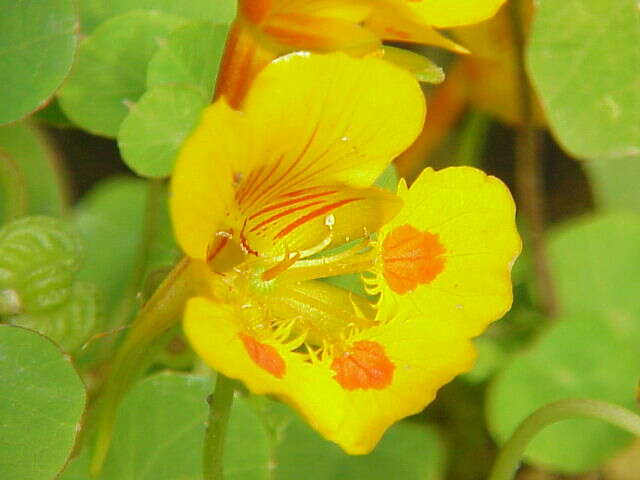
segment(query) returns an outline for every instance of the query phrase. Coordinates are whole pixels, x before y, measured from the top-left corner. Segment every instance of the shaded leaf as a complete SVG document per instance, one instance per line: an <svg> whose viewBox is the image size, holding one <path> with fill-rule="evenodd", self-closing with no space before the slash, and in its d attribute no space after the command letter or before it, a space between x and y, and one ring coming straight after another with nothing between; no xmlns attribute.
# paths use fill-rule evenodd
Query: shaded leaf
<svg viewBox="0 0 640 480"><path fill-rule="evenodd" d="M208 413L207 396L212 392L212 384L207 378L174 374L162 374L142 380L126 397L119 412L114 439L102 473L97 480L200 480L202 476L202 445ZM224 456L225 479L236 480L258 480L267 478L268 452L266 437L259 420L242 398L237 398L233 403ZM87 480L89 452L85 451L81 457L70 464L60 480Z"/></svg>

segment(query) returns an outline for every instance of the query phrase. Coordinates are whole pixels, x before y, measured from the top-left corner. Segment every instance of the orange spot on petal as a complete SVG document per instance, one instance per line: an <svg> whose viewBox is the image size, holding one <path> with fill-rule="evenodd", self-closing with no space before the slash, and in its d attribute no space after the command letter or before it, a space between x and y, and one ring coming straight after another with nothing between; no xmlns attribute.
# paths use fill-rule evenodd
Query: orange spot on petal
<svg viewBox="0 0 640 480"><path fill-rule="evenodd" d="M443 255L446 251L439 241L438 235L428 232L422 232L410 225L404 225L397 228L386 237L382 245L382 255L384 266L384 276L391 289L397 293L402 294L412 291L420 284L429 283L444 269L445 259Z"/></svg>
<svg viewBox="0 0 640 480"><path fill-rule="evenodd" d="M248 354L253 361L259 366L277 378L283 378L286 372L286 365L283 359L278 352L273 346L260 343L252 337L244 334L239 334L240 339L241 339Z"/></svg>
<svg viewBox="0 0 640 480"><path fill-rule="evenodd" d="M333 360L331 367L336 373L334 377L339 384L347 390L365 389L383 389L390 385L393 378L395 367L387 357L383 347L378 343L370 341L359 341L354 343L349 350Z"/></svg>

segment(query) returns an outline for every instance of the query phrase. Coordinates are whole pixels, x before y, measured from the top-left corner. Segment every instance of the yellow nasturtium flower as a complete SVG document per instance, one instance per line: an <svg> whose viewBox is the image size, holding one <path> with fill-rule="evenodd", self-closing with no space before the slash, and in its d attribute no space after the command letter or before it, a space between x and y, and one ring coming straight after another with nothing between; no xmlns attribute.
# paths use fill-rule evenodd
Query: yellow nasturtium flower
<svg viewBox="0 0 640 480"><path fill-rule="evenodd" d="M369 452L392 422L420 411L446 382L471 368L476 354L470 340L511 308L510 268L521 248L514 221L514 203L508 190L499 180L473 168L426 169L410 188L402 180L395 194L371 185L392 160L410 145L422 128L426 107L420 87L408 72L378 58L356 59L340 53L322 55L304 53L285 56L267 66L257 77L240 111L232 110L222 98L206 109L199 127L183 146L172 180L171 212L178 241L189 257L208 264L210 293L188 300L183 323L185 334L198 354L215 370L243 382L255 394L272 394L295 407L315 429L353 455ZM330 276L360 272L372 297L360 296L321 280Z"/></svg>
<svg viewBox="0 0 640 480"><path fill-rule="evenodd" d="M238 105L255 74L274 58L293 51L306 51L321 52L344 51L353 55L382 54L390 60L405 64L410 68L418 60L397 50L381 50L383 40L417 43L433 45L459 52L467 51L435 30L470 24L490 18L506 0L239 0L238 14L230 35L218 82L218 93L225 95L232 105Z"/></svg>

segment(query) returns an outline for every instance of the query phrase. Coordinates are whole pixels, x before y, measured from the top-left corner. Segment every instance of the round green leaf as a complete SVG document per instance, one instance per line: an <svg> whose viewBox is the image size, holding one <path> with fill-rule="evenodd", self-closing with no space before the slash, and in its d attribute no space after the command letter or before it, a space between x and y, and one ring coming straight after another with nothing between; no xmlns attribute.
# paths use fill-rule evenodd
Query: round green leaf
<svg viewBox="0 0 640 480"><path fill-rule="evenodd" d="M21 118L42 106L53 94L68 74L72 64L76 46L78 25L76 11L72 0L14 0L3 2L0 22L0 124L11 122Z"/></svg>
<svg viewBox="0 0 640 480"><path fill-rule="evenodd" d="M408 480L443 479L445 463L444 445L434 428L407 422L397 423L389 429L373 452L365 456L351 456L344 453L338 446L323 439L298 417L294 416L291 421L281 432L281 442L277 449L277 470L276 479L281 480L295 480L303 478L309 480L344 479L375 480L387 480L393 478L399 478Z"/></svg>
<svg viewBox="0 0 640 480"><path fill-rule="evenodd" d="M616 328L596 313L561 319L525 354L515 358L497 377L489 392L487 410L489 427L496 439L504 443L522 420L538 408L550 402L568 398L591 398L616 403L633 409L638 373L637 341L628 343L622 340ZM630 435L606 423L594 420L568 420L549 426L536 436L527 449L525 457L528 461L566 473L582 473L597 468L631 441Z"/></svg>
<svg viewBox="0 0 640 480"><path fill-rule="evenodd" d="M528 65L533 83L542 101L551 127L560 144L576 157L602 160L626 157L640 157L640 52L637 41L640 36L640 17L637 0L541 0L538 6L528 49Z"/></svg>
<svg viewBox="0 0 640 480"><path fill-rule="evenodd" d="M67 193L62 170L57 159L41 133L27 123L14 123L0 128L0 150L8 155L18 168L23 181L26 192L26 213L44 215L59 216L63 214L66 208L67 200ZM5 201L0 194L0 201Z"/></svg>
<svg viewBox="0 0 640 480"><path fill-rule="evenodd" d="M552 232L549 241L549 254L551 267L562 311L571 314L599 312L626 332L627 335L640 335L640 304L638 300L637 280L640 269L640 249L637 242L640 237L640 215L633 213L613 213L604 215L592 216L563 226Z"/></svg>
<svg viewBox="0 0 640 480"><path fill-rule="evenodd" d="M142 241L143 223L149 187L147 182L135 179L118 178L105 181L97 185L79 203L73 220L86 248L86 258L79 275L80 279L93 283L100 287L105 296L105 309L108 316L113 310L129 282L138 258L138 251ZM165 198L159 200L156 228L151 245L147 265L147 271L151 271L163 266L172 264L178 255L178 250L173 241Z"/></svg>
<svg viewBox="0 0 640 480"><path fill-rule="evenodd" d="M154 11L136 11L111 19L103 24L80 44L77 63L58 95L61 106L64 112L74 123L93 133L115 138L121 122L128 113L129 106L137 101L146 89L146 74L147 64L157 49L159 43L164 41L169 32L185 21L179 17Z"/></svg>
<svg viewBox="0 0 640 480"><path fill-rule="evenodd" d="M113 442L102 473L96 480L200 480L202 476L202 445L208 413L207 397L212 391L211 382L206 378L174 374L162 374L142 380L126 397L119 411ZM259 420L242 398L236 398L233 405L227 433L224 461L225 480L266 480L268 467L268 449L266 437ZM85 451L82 456L68 467L60 480L87 480L89 452Z"/></svg>
<svg viewBox="0 0 640 480"><path fill-rule="evenodd" d="M39 480L52 480L64 466L72 450L85 406L86 397L84 387L68 358L50 341L34 332L17 327L0 325L0 416L0 479Z"/></svg>
<svg viewBox="0 0 640 480"><path fill-rule="evenodd" d="M153 10L197 20L220 22L229 22L234 18L236 10L236 0L191 0L187 1L165 0L80 0L81 24L83 31L89 32L106 20L133 10Z"/></svg>
<svg viewBox="0 0 640 480"><path fill-rule="evenodd" d="M125 163L139 175L147 177L166 177L171 173L175 159L183 142L196 126L203 108L208 104L207 98L197 89L187 85L173 84L171 85L160 85L147 91L137 104L133 106L121 125L118 137L118 144Z"/></svg>
<svg viewBox="0 0 640 480"><path fill-rule="evenodd" d="M186 24L174 30L168 37L166 43L160 46L149 63L147 75L147 84L148 88L160 85L175 83L180 83L192 86L200 90L205 100L210 101L212 97L219 66L225 45L227 34L229 29L227 24L198 21L194 21Z"/></svg>
<svg viewBox="0 0 640 480"><path fill-rule="evenodd" d="M640 213L640 178L640 162L638 158L625 158L607 162L592 161L583 163L583 167L587 171L597 204L601 209L618 210L630 210Z"/></svg>

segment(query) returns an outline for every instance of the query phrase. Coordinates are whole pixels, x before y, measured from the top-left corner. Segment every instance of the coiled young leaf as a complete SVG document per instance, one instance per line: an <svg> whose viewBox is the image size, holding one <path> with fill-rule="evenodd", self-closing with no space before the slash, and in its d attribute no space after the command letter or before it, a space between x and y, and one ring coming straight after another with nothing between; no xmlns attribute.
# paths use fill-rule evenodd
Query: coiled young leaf
<svg viewBox="0 0 640 480"><path fill-rule="evenodd" d="M81 249L78 238L62 220L41 216L20 218L4 226L0 231L0 290L5 298L11 292L9 296L13 302L12 306L5 305L0 313L35 313L59 307L69 299L75 277L81 263Z"/></svg>
<svg viewBox="0 0 640 480"><path fill-rule="evenodd" d="M93 334L99 330L102 320L96 287L91 284L77 281L77 273L81 265L82 251L78 236L62 220L41 216L21 218L4 226L0 231L0 313L10 323L35 330L57 342L67 352L75 351Z"/></svg>
<svg viewBox="0 0 640 480"><path fill-rule="evenodd" d="M103 317L96 287L87 283L79 282L73 285L69 299L58 307L51 310L17 315L11 318L12 324L35 330L53 340L64 350L68 352L73 352L80 348L93 334L101 329Z"/></svg>

